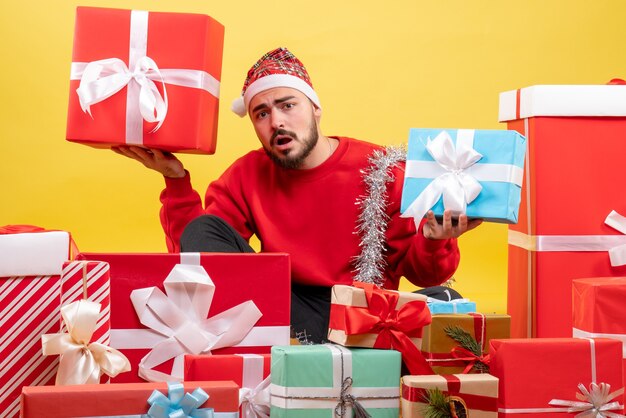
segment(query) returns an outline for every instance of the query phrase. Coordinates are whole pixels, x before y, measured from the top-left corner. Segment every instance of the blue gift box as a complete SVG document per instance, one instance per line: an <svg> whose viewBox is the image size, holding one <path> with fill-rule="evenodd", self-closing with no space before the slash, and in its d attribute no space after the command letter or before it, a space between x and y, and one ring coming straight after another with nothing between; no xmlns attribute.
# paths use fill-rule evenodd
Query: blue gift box
<svg viewBox="0 0 626 418"><path fill-rule="evenodd" d="M433 314L439 314L446 313L444 314L464 313L476 313L476 303L468 300L469 299L459 299L448 301L444 301L428 298L427 305L432 315Z"/></svg>
<svg viewBox="0 0 626 418"><path fill-rule="evenodd" d="M470 219L480 218L490 222L507 223L517 223L527 139L515 131L503 130L440 129L410 129L406 168L401 205L402 217L415 217L417 222L422 219L428 210L432 209L436 216L442 216L445 209L451 209L454 217L465 212Z"/></svg>

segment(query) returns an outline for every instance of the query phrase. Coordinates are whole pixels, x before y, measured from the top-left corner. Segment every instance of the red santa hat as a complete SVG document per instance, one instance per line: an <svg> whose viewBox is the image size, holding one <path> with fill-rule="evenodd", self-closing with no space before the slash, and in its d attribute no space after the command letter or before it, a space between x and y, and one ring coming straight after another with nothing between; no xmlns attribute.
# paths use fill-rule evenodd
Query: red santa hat
<svg viewBox="0 0 626 418"><path fill-rule="evenodd" d="M314 90L307 71L301 62L289 51L285 48L278 48L267 53L256 62L248 72L242 91L241 96L234 100L231 107L232 111L243 118L247 113L249 104L251 100L256 94L269 89L277 87L287 87L295 89L303 93L319 108L321 108L318 96Z"/></svg>

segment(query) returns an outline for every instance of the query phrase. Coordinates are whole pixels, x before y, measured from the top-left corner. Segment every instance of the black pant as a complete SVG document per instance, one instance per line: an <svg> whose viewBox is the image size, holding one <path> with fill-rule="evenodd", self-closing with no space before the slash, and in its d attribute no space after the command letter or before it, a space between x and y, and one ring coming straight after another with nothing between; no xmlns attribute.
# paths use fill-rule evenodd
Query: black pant
<svg viewBox="0 0 626 418"><path fill-rule="evenodd" d="M325 287L305 286L292 283L291 292L291 328L292 336L304 343L320 343L326 341L329 317L331 288ZM214 252L237 253L254 253L254 251L235 229L222 219L213 215L203 215L190 222L185 228L180 240L181 252Z"/></svg>

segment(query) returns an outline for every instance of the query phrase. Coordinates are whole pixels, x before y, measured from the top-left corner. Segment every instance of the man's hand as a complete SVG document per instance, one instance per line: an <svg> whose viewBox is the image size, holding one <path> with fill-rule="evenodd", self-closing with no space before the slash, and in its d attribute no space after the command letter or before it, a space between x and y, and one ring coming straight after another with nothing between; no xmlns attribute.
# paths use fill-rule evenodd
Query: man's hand
<svg viewBox="0 0 626 418"><path fill-rule="evenodd" d="M146 167L162 174L163 176L173 178L181 178L185 176L185 172L183 164L171 153L162 151L157 149L151 149L134 146L121 146L110 148L115 152L140 162Z"/></svg>
<svg viewBox="0 0 626 418"><path fill-rule="evenodd" d="M442 224L438 223L432 210L427 213L426 221L423 226L423 234L428 239L441 239L456 238L464 233L473 229L480 225L483 221L479 219L468 221L467 215L463 214L459 216L457 224L453 226L451 211L449 210L444 211L443 220Z"/></svg>

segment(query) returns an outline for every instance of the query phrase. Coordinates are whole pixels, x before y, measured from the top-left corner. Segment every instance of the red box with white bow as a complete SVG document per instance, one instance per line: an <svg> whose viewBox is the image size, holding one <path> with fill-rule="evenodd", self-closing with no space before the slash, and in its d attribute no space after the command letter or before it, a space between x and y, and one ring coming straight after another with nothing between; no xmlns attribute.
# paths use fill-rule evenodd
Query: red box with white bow
<svg viewBox="0 0 626 418"><path fill-rule="evenodd" d="M572 321L571 285L574 278L607 276L626 276L626 255L618 255L618 248L626 243L626 221L619 214L626 215L626 200L620 198L615 185L626 184L626 172L623 168L623 156L626 152L626 85L540 85L501 93L499 120L526 136L528 148L518 224L509 226L509 251L508 312L511 316L511 337L567 337L571 335Z"/></svg>
<svg viewBox="0 0 626 418"><path fill-rule="evenodd" d="M269 381L271 357L269 354L258 355L254 354L238 354L234 355L185 355L184 377L185 381L203 380L214 381L233 380L240 388L240 418L256 418L260 416L254 411L260 411L270 416L270 402Z"/></svg>
<svg viewBox="0 0 626 418"><path fill-rule="evenodd" d="M182 379L184 354L221 354L249 353L258 354L269 353L272 345L288 345L290 316L290 263L288 254L224 254L220 253L144 254L105 254L83 253L76 258L109 262L111 279L111 347L119 350L128 357L133 368L132 373L124 373L114 378L113 382L138 382L142 379L151 380Z"/></svg>
<svg viewBox="0 0 626 418"><path fill-rule="evenodd" d="M176 152L211 154L215 152L224 31L223 25L207 15L182 13L169 13L87 7L77 7L76 16L66 137L70 141L102 148L118 145L136 145Z"/></svg>

